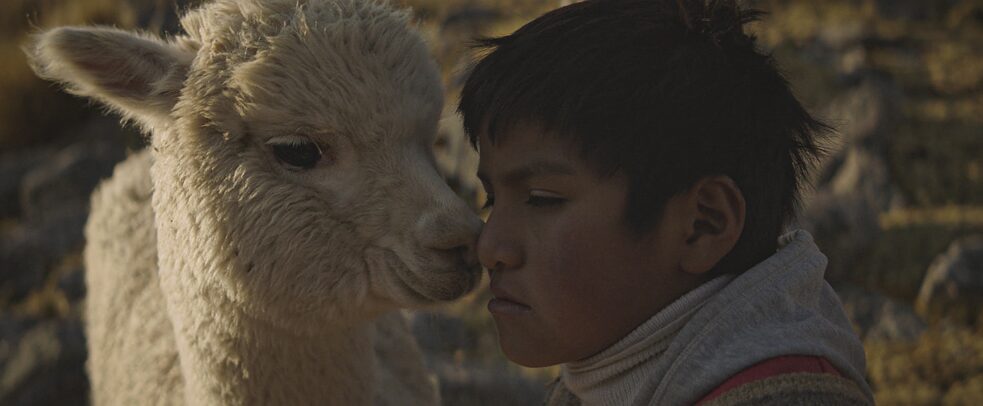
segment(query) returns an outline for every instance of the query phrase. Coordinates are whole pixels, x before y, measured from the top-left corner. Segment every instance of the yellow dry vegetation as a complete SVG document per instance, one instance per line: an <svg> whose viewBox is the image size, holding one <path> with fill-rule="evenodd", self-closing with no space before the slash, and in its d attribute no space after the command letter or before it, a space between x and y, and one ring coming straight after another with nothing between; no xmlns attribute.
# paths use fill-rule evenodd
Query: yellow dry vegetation
<svg viewBox="0 0 983 406"><path fill-rule="evenodd" d="M965 226L974 227L983 227L983 206L970 206L948 205L937 207L895 208L883 213L879 217L880 228L886 230L905 227L927 225ZM974 161L966 169L970 177L979 177L979 161Z"/></svg>
<svg viewBox="0 0 983 406"><path fill-rule="evenodd" d="M936 89L949 94L956 94L980 89L983 84L983 52L978 37L971 40L951 41L936 44L926 56L927 66L931 81Z"/></svg>
<svg viewBox="0 0 983 406"><path fill-rule="evenodd" d="M983 405L983 332L952 326L935 326L914 343L892 343L869 341L865 344L868 361L868 371L870 382L874 387L877 403L884 405Z"/></svg>

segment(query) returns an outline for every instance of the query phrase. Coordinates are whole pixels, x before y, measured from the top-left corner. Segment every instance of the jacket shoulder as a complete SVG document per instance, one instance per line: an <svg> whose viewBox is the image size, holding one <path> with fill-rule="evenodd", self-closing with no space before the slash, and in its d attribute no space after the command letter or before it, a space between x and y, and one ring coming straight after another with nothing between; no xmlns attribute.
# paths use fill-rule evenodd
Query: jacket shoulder
<svg viewBox="0 0 983 406"><path fill-rule="evenodd" d="M705 406L772 405L808 405L825 404L848 405L868 405L872 404L865 396L862 390L850 379L828 373L797 372L772 376L741 385L728 391L709 401L698 403Z"/></svg>

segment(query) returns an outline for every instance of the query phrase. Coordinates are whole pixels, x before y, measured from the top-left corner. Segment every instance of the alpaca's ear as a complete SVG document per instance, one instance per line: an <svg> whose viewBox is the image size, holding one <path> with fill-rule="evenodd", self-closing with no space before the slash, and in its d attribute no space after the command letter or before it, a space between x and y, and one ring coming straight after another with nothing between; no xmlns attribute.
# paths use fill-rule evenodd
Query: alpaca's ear
<svg viewBox="0 0 983 406"><path fill-rule="evenodd" d="M171 121L170 113L176 102L189 67L194 57L194 50L184 44L180 45L111 28L81 27L62 27L34 35L30 43L24 47L32 67L39 77L64 84L67 91L79 95L94 98L145 126L148 130Z"/></svg>

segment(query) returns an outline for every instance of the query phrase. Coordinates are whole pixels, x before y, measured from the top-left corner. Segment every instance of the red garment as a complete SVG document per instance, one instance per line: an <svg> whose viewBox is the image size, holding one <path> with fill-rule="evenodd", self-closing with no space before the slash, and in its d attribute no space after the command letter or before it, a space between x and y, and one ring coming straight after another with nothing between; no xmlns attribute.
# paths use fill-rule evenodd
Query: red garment
<svg viewBox="0 0 983 406"><path fill-rule="evenodd" d="M767 359L749 367L731 377L697 402L697 405L713 400L730 390L751 382L779 375L793 373L826 373L838 376L843 376L829 361L822 357L801 355L788 355Z"/></svg>

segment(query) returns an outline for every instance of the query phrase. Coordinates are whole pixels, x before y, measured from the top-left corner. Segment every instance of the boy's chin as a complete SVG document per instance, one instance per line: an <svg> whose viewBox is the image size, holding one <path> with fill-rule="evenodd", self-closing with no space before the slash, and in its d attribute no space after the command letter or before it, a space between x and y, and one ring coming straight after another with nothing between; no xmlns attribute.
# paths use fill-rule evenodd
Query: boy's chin
<svg viewBox="0 0 983 406"><path fill-rule="evenodd" d="M516 353L511 353L503 347L503 351L508 359L512 362L521 366L531 368L539 368L548 367L564 363L550 360L551 359L538 356L529 356L528 354Z"/></svg>
<svg viewBox="0 0 983 406"><path fill-rule="evenodd" d="M511 361L524 367L535 368L547 367L560 364L571 361L562 356L557 350L556 346L541 345L525 337L517 337L508 333L508 329L504 333L501 326L496 323L498 326L498 335L500 348L506 357Z"/></svg>

